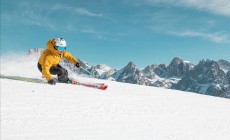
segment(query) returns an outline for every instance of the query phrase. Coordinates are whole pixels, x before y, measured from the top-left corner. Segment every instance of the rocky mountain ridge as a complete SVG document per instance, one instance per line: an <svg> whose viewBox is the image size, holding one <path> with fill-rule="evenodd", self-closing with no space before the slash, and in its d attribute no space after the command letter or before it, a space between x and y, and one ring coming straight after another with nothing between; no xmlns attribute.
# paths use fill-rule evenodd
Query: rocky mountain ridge
<svg viewBox="0 0 230 140"><path fill-rule="evenodd" d="M178 57L175 57L170 63L169 65L163 64L153 64L148 66L143 69L137 68L134 62L130 62L123 68L118 70L110 67L104 64L100 64L96 66L92 66L84 61L80 60L83 68L89 71L93 74L95 78L103 79L112 80L120 82L136 84L150 86L166 88L187 91L208 95L221 97L230 98L230 62L223 60L216 61L212 60L202 60L196 65L192 64L191 62L185 61ZM90 75L82 69L77 68L66 60L61 61L61 65L69 69L73 72L80 75ZM42 49L38 49L34 50L31 49L29 52L30 55L34 53L41 53Z"/></svg>

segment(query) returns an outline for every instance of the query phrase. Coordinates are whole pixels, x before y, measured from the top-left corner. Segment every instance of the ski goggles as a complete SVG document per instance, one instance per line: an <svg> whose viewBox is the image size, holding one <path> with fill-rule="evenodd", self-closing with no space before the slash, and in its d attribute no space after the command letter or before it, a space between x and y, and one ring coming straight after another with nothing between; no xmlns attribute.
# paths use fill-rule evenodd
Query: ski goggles
<svg viewBox="0 0 230 140"><path fill-rule="evenodd" d="M66 46L57 46L58 51L65 51L66 50Z"/></svg>

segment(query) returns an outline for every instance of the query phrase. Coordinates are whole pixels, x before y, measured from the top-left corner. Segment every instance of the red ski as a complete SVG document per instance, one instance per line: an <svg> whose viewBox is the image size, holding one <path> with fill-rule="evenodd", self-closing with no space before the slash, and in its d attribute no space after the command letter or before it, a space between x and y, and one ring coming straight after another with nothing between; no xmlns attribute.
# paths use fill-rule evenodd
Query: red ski
<svg viewBox="0 0 230 140"><path fill-rule="evenodd" d="M109 85L107 85L103 83L85 83L77 82L77 85L80 85L88 87L95 88L103 90L106 90L108 86Z"/></svg>
<svg viewBox="0 0 230 140"><path fill-rule="evenodd" d="M86 86L84 87L89 87L98 89L105 90L108 88L108 85L107 85L103 83L86 83L80 82L76 80L74 80L73 79L72 84Z"/></svg>

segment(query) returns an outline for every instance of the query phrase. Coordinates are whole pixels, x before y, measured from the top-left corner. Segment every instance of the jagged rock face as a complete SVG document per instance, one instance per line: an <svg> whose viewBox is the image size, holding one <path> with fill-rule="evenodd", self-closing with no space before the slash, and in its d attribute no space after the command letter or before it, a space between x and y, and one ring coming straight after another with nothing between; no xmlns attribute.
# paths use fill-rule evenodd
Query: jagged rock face
<svg viewBox="0 0 230 140"><path fill-rule="evenodd" d="M229 83L226 75L223 70L222 71L216 61L207 60L207 61L202 60L202 61L191 70L185 74L175 87L176 89L194 92L211 95L216 96L222 96L227 89L225 88L227 87Z"/></svg>
<svg viewBox="0 0 230 140"><path fill-rule="evenodd" d="M116 69L110 69L109 71L105 72L98 77L98 78L103 79L109 79L113 73L114 74L116 71ZM112 80L113 80L113 79L112 78Z"/></svg>
<svg viewBox="0 0 230 140"><path fill-rule="evenodd" d="M191 76L192 78L197 79L198 82L202 84L207 83L219 83L228 84L226 75L223 70L221 70L217 62L215 61L208 60L206 61L202 60L198 65L194 67L194 71L191 72L193 72Z"/></svg>
<svg viewBox="0 0 230 140"><path fill-rule="evenodd" d="M121 82L129 83L138 84L145 85L146 80L144 76L142 76L142 74L140 70L136 68L136 66L133 62L129 62L127 66L126 66L122 69L114 73L112 76L116 81Z"/></svg>
<svg viewBox="0 0 230 140"><path fill-rule="evenodd" d="M230 85L230 69L227 73L227 78Z"/></svg>
<svg viewBox="0 0 230 140"><path fill-rule="evenodd" d="M223 60L220 60L217 62L221 69L223 69L225 71L229 71L230 69L230 62L227 61L222 59Z"/></svg>
<svg viewBox="0 0 230 140"><path fill-rule="evenodd" d="M154 72L160 77L168 77L168 70L166 65L165 64L162 64L158 65L156 68L155 66Z"/></svg>
<svg viewBox="0 0 230 140"><path fill-rule="evenodd" d="M94 67L93 65L90 70L93 74L94 72L94 76L97 78L104 79L106 79L113 74L116 70L107 66L108 65L102 64L100 64Z"/></svg>
<svg viewBox="0 0 230 140"><path fill-rule="evenodd" d="M127 66L125 68L124 66L124 71L126 74L126 75L130 73L134 73L136 70L136 66L133 62L129 62Z"/></svg>
<svg viewBox="0 0 230 140"><path fill-rule="evenodd" d="M163 81L157 80L157 81L150 83L149 86L160 87L165 87L165 83Z"/></svg>
<svg viewBox="0 0 230 140"><path fill-rule="evenodd" d="M225 88L227 88L225 94L221 97L229 98L230 100L230 85L227 87Z"/></svg>
<svg viewBox="0 0 230 140"><path fill-rule="evenodd" d="M168 67L168 77L179 77L183 76L183 74L187 71L189 71L191 67L191 63L186 63L181 59L177 57L175 57L172 61Z"/></svg>
<svg viewBox="0 0 230 140"><path fill-rule="evenodd" d="M134 83L134 81L132 80L136 79L132 77L136 77L135 72L136 74L136 67L134 63L133 62L129 62L127 66L126 66L122 69L117 72L119 73L115 73L116 77L115 76L116 81L123 82Z"/></svg>
<svg viewBox="0 0 230 140"><path fill-rule="evenodd" d="M219 96L223 96L224 94L224 92L222 88L224 87L217 86L214 84L213 84L211 85L207 88L206 94L205 92L206 95Z"/></svg>
<svg viewBox="0 0 230 140"><path fill-rule="evenodd" d="M151 66L148 66L140 72L142 72L144 74L142 75L150 79L154 79L156 75L154 71L155 66L153 65L149 65Z"/></svg>
<svg viewBox="0 0 230 140"><path fill-rule="evenodd" d="M107 66L103 64L98 64L100 65L96 65L95 68L98 69L102 69Z"/></svg>

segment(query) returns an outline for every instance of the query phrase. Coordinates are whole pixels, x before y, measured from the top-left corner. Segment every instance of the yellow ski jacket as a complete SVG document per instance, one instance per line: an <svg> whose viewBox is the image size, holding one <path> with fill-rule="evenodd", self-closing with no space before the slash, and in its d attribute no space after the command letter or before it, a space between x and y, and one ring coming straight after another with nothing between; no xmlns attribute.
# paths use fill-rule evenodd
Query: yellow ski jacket
<svg viewBox="0 0 230 140"><path fill-rule="evenodd" d="M57 66L60 62L62 58L64 58L70 62L74 64L75 64L79 61L77 59L72 56L69 52L65 51L64 51L60 54L57 52L59 51L54 48L54 39L52 39L47 42L47 47L46 49L41 55L38 62L41 64L42 70L42 75L44 75L47 80L51 80L52 78L51 74L50 73L50 68L53 66Z"/></svg>

